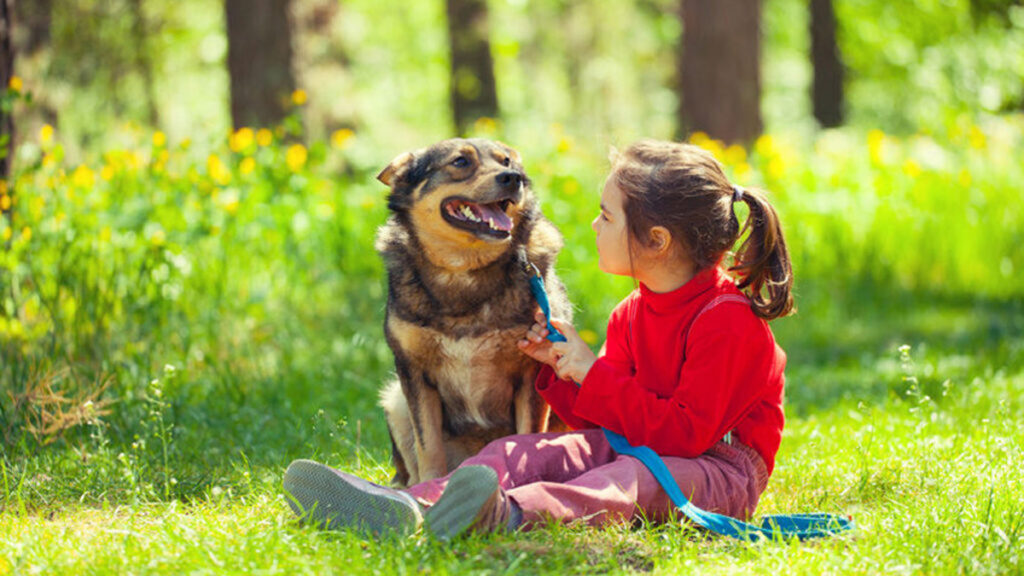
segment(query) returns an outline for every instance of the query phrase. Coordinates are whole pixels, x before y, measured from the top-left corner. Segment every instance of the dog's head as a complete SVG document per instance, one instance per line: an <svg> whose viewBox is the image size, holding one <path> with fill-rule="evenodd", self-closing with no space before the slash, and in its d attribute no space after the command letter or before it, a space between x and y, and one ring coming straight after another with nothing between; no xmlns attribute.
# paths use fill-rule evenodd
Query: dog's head
<svg viewBox="0 0 1024 576"><path fill-rule="evenodd" d="M517 228L533 214L534 202L519 154L503 143L479 139L453 139L443 141L426 148L400 155L378 175L378 179L392 189L387 204L401 221L410 226L432 262L453 269L473 269L491 262L517 240Z"/></svg>

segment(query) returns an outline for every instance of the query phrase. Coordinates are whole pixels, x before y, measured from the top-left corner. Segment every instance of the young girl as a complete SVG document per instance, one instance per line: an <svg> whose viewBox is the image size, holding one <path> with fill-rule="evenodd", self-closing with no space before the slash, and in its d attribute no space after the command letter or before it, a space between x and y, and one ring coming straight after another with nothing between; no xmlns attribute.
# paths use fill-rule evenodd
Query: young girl
<svg viewBox="0 0 1024 576"><path fill-rule="evenodd" d="M633 445L647 445L661 456L685 495L699 508L743 519L752 515L773 468L783 429L783 395L785 356L765 322L793 311L791 266L777 215L761 192L732 185L712 155L693 145L641 140L615 157L601 197L600 213L593 222L601 271L633 277L640 285L612 311L602 352L596 357L569 323L551 321L568 341L550 344L542 312L519 345L522 352L545 364L534 384L556 412L575 432L509 436L491 443L447 476L400 491L382 487L309 461L292 462L283 480L294 510L332 528L357 527L377 532L411 532L422 522L442 540L471 531L526 528L551 521L585 521L593 526L642 518L657 522L669 518L675 506L642 462L611 450L601 427L621 434ZM722 262L744 231L750 231L726 272ZM742 231L734 207L741 202L750 208Z"/></svg>

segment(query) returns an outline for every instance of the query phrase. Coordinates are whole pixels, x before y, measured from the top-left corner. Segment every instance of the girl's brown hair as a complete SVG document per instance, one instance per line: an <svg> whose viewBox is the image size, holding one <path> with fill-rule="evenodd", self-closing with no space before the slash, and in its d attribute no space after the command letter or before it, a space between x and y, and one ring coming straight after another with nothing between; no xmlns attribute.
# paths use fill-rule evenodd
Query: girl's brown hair
<svg viewBox="0 0 1024 576"><path fill-rule="evenodd" d="M612 179L624 194L624 206L631 249L634 242L649 243L651 227L664 226L693 262L696 272L717 265L743 234L750 232L735 254L729 270L739 276L738 288L747 291L754 314L768 321L795 312L792 293L793 275L790 261L777 213L769 203L764 192L756 189L742 189L738 194L725 175L720 164L710 153L694 145L648 140L643 140L632 145L620 153L613 153ZM733 205L736 196L749 206L749 214L741 230Z"/></svg>

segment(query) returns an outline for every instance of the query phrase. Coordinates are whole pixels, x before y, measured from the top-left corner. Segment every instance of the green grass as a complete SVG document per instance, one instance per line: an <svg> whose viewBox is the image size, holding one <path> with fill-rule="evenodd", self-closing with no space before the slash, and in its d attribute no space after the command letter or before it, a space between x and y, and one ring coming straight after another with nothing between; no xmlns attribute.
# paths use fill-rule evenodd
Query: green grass
<svg viewBox="0 0 1024 576"><path fill-rule="evenodd" d="M178 144L151 145L148 135L133 149L109 152L84 168L64 164L58 140L35 143L37 155L18 177L12 225L0 225L0 330L0 573L476 573L618 573L623 572L1001 574L1024 573L1024 500L1019 456L1024 438L1024 293L1013 280L1024 265L1024 211L1019 204L1024 168L1015 159L1024 139L1024 119L1009 117L943 134L900 139L852 130L827 133L810 143L773 136L747 152L695 137L723 159L735 181L769 188L782 215L797 274L798 315L772 323L787 354L787 426L776 469L758 513L826 511L853 515L858 527L851 535L811 543L773 542L751 545L704 537L681 524L594 529L558 526L521 534L475 537L444 547L421 535L401 542L322 532L297 525L280 492L281 474L293 458L313 458L382 483L390 477L389 444L375 394L393 362L381 334L384 301L382 267L372 247L374 229L385 219L384 190L372 177L391 156L357 139L338 147L316 141L302 152L285 144L210 143L218 161ZM545 212L567 236L558 268L578 309L578 326L597 344L608 311L633 285L596 271L590 221L606 165L603 150L555 137L533 141L524 153Z"/></svg>

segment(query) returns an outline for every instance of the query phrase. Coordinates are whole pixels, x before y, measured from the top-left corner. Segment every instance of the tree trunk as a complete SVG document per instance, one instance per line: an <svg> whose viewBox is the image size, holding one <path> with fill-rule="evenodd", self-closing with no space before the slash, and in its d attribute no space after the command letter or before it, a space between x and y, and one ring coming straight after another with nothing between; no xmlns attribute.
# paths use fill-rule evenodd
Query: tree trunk
<svg viewBox="0 0 1024 576"><path fill-rule="evenodd" d="M145 17L143 6L143 0L130 0L130 6L132 22L131 26L135 63L143 82L144 102L148 124L153 127L159 127L159 118L155 92L153 70L153 59L147 42L148 36L148 27Z"/></svg>
<svg viewBox="0 0 1024 576"><path fill-rule="evenodd" d="M12 201L16 193L10 180L12 157L15 139L13 116L13 107L6 109L0 106L0 180L4 185L4 189L0 196L8 196ZM11 79L14 74L14 53L11 35L13 29L12 18L13 12L10 0L0 0L0 90L7 91ZM12 215L11 208L0 210L1 216L8 219L8 226L12 225Z"/></svg>
<svg viewBox="0 0 1024 576"><path fill-rule="evenodd" d="M813 69L813 78L812 95L814 116L823 127L838 127L843 121L843 71L836 39L836 21L832 0L811 0L811 50Z"/></svg>
<svg viewBox="0 0 1024 576"><path fill-rule="evenodd" d="M264 127L278 125L288 113L288 96L296 89L292 66L292 47L288 14L290 0L226 0L226 13L232 120L236 129L246 126Z"/></svg>
<svg viewBox="0 0 1024 576"><path fill-rule="evenodd" d="M682 0L683 41L677 61L680 97L679 124L681 134L700 130L714 138L729 142L750 142L760 134L763 126L760 111L760 44L761 0Z"/></svg>
<svg viewBox="0 0 1024 576"><path fill-rule="evenodd" d="M19 0L13 5L15 18L17 22L19 37L17 41L18 48L23 54L31 56L50 44L51 33L52 9L53 0Z"/></svg>
<svg viewBox="0 0 1024 576"><path fill-rule="evenodd" d="M456 131L464 135L478 118L485 117L497 117L498 106L493 62L490 49L486 0L447 0L447 15L451 56L450 93Z"/></svg>

